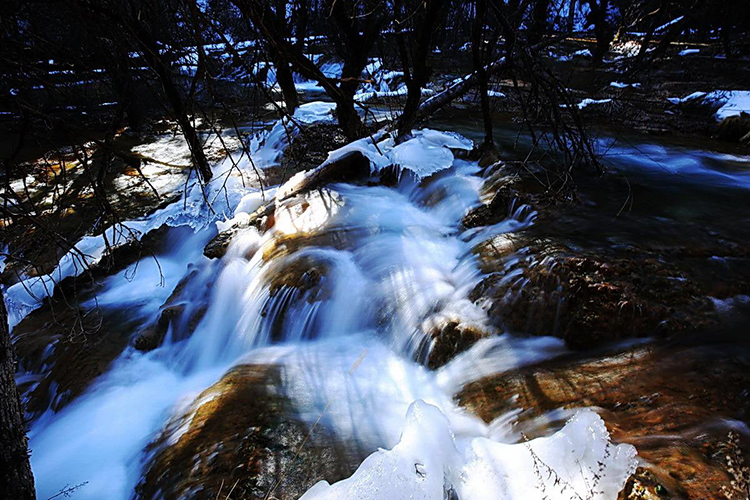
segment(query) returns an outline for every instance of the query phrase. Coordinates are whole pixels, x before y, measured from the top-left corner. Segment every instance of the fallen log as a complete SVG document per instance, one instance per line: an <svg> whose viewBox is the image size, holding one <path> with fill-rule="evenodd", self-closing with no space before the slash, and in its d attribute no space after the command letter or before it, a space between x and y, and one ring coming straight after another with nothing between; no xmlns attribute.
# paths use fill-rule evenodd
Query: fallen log
<svg viewBox="0 0 750 500"><path fill-rule="evenodd" d="M332 182L346 181L369 176L371 172L370 161L359 151L351 150L332 160L328 160L316 168L311 170L301 172L294 176L279 188L275 197L254 211L249 217L216 235L204 248L204 256L211 258L219 258L223 256L235 235L243 229L254 226L260 229L267 229L265 222L275 211L278 204L306 192L323 186Z"/></svg>

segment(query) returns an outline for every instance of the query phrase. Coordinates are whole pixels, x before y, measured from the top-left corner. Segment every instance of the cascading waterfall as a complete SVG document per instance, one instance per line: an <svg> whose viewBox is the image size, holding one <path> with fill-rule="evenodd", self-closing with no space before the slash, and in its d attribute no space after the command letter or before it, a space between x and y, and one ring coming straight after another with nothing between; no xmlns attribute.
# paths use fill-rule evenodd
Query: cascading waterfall
<svg viewBox="0 0 750 500"><path fill-rule="evenodd" d="M132 302L134 314L154 314L177 281L191 269L199 272L187 287L204 287L213 282L207 313L189 339L171 338L149 354L128 349L88 391L57 414L49 412L38 419L31 432L32 462L41 499L55 494L65 486L87 482L75 498L129 498L142 472L144 449L169 419L237 362L284 365L284 387L300 415L373 452L352 477L333 485L318 483L303 498L464 498L570 498L573 491L588 498L614 498L635 466L633 447L611 444L601 419L592 411L581 411L555 435L518 444L507 420L488 425L456 405L452 399L462 385L474 379L560 354L565 349L557 338L487 337L435 372L414 361L429 342L431 332L450 321L490 331L485 312L467 297L481 276L470 248L477 232L459 233L460 218L479 201L478 165L454 158L449 148L471 148L463 138L434 131L420 131L406 143L353 144L379 168L394 162L415 173L404 177L397 187L338 184L287 200L276 207L275 226L262 234L254 227L239 232L221 262L211 262L199 252L216 231L203 225L159 258L165 260L166 293L147 295L160 273L145 258L137 271L138 286L118 274L107 279L98 299L112 304ZM229 200L236 220L260 205L259 193L243 190L235 183ZM485 230L482 237L519 227L534 216L519 208L514 219ZM325 118L330 106L312 102L299 112L308 124ZM255 148L258 164L278 157L279 140L268 140Z"/></svg>

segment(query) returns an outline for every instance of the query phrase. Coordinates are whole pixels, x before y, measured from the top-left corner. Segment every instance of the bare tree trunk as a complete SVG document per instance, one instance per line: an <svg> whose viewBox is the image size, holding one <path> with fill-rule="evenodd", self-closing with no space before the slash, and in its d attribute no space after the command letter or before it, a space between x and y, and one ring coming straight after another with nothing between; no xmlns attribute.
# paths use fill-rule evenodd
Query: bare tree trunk
<svg viewBox="0 0 750 500"><path fill-rule="evenodd" d="M577 0L570 0L569 7L567 23L566 28L569 33L573 32L575 24L575 14L576 10Z"/></svg>
<svg viewBox="0 0 750 500"><path fill-rule="evenodd" d="M26 434L23 418L22 408L15 381L15 365L12 344L9 332L7 314L1 291L0 294L0 441L2 445L0 449L0 498L18 500L32 500L36 498L32 471L30 465Z"/></svg>
<svg viewBox="0 0 750 500"><path fill-rule="evenodd" d="M496 36L492 36L491 40L487 40L487 44L488 48L485 48L483 33L486 22L487 12L487 6L484 0L476 0L475 5L475 14L472 32L472 52L474 69L477 74L480 99L484 131L485 136L482 147L486 149L492 148L494 144L492 118L488 90L489 77L485 65L487 59L491 58L492 52L496 42ZM490 57L486 57L489 50Z"/></svg>
<svg viewBox="0 0 750 500"><path fill-rule="evenodd" d="M273 61L276 72L276 79L281 89L285 105L289 114L293 114L295 110L299 107L299 100L293 78L293 74L287 63L279 57L275 57Z"/></svg>
<svg viewBox="0 0 750 500"><path fill-rule="evenodd" d="M415 48L412 59L412 70L406 82L408 91L407 98L401 115L398 120L398 140L408 135L418 118L422 89L430 79L432 69L429 64L428 58L435 31L443 14L445 2L441 0L434 0L426 2L419 8L424 10L424 18L418 31L418 37L414 44ZM404 59L406 51L402 49L402 68L406 76L409 72L409 66L408 61Z"/></svg>
<svg viewBox="0 0 750 500"><path fill-rule="evenodd" d="M590 15L594 25L594 31L596 39L596 44L593 56L593 61L594 65L598 65L602 64L604 56L608 53L611 42L614 38L614 29L609 24L607 20L607 16L609 0L599 0L598 2L591 0L589 4L591 10Z"/></svg>
<svg viewBox="0 0 750 500"><path fill-rule="evenodd" d="M197 133L188 116L179 88L173 79L169 69L158 55L158 46L154 42L143 51L144 58L156 73L163 88L167 99L188 145L193 160L202 182L208 182L212 176L212 172ZM141 42L149 43L143 40Z"/></svg>
<svg viewBox="0 0 750 500"><path fill-rule="evenodd" d="M552 0L536 0L532 12L532 19L531 26L529 30L528 42L531 46L540 42L547 33L548 27L547 18L551 1Z"/></svg>

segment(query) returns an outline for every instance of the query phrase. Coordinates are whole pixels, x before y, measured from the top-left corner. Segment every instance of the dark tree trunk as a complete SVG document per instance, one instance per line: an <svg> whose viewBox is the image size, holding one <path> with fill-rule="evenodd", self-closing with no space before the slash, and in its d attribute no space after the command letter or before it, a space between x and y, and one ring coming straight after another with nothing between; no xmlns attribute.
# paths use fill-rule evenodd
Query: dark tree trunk
<svg viewBox="0 0 750 500"><path fill-rule="evenodd" d="M412 68L409 72L409 61L404 59L406 51L402 49L402 68L405 75L410 75L406 82L408 92L406 102L398 122L398 140L407 137L418 118L422 89L430 79L432 69L428 60L429 54L436 29L444 12L445 1L439 0L433 0L423 4L419 9L424 9L423 18L418 29L413 30L418 34L414 44L414 50L411 63ZM404 36L401 32L398 36Z"/></svg>
<svg viewBox="0 0 750 500"><path fill-rule="evenodd" d="M730 28L728 25L720 28L720 37L723 48L727 59L732 59L733 55L731 43Z"/></svg>
<svg viewBox="0 0 750 500"><path fill-rule="evenodd" d="M609 50L610 45L614 38L614 31L607 21L608 4L609 0L599 0L598 2L590 0L589 5L591 9L590 18L594 25L594 31L596 39L596 44L593 56L593 61L595 65L600 65L603 61L603 59Z"/></svg>
<svg viewBox="0 0 750 500"><path fill-rule="evenodd" d="M489 76L485 67L491 57L485 55L489 52L490 56L496 40L489 41L489 48L485 49L483 42L483 32L486 22L487 6L484 0L476 0L475 5L476 10L472 32L472 52L474 69L477 74L480 99L484 131L484 139L482 147L486 149L492 148L494 143L492 118L488 90Z"/></svg>
<svg viewBox="0 0 750 500"><path fill-rule="evenodd" d="M22 408L15 381L15 367L13 351L8 325L8 320L2 293L0 294L0 444L0 498L18 500L32 500L36 498L33 477L30 465L26 434L24 425Z"/></svg>
<svg viewBox="0 0 750 500"><path fill-rule="evenodd" d="M288 63L277 53L273 51L269 51L272 55L271 59L276 70L276 80L280 87L285 105L289 114L293 114L299 105L299 100L293 78L293 74ZM286 20L286 0L276 1L275 14L276 31L282 33L287 31ZM299 33L297 43L299 43L300 39L304 40L304 34L300 38ZM304 48L304 43L298 47Z"/></svg>
<svg viewBox="0 0 750 500"><path fill-rule="evenodd" d="M185 105L179 89L172 77L169 67L164 63L158 55L158 47L156 43L151 44L146 40L140 40L148 46L143 52L144 58L150 66L156 72L174 116L178 123L189 148L194 163L201 179L204 183L209 181L212 176L212 172L204 153L203 148L197 133L189 119Z"/></svg>
<svg viewBox="0 0 750 500"><path fill-rule="evenodd" d="M547 18L551 1L549 0L536 0L532 12L532 22L530 27L528 40L530 45L538 44L546 34L548 29Z"/></svg>
<svg viewBox="0 0 750 500"><path fill-rule="evenodd" d="M353 140L361 138L364 131L364 127L354 107L354 102L351 96L345 95L333 79L327 78L315 64L305 56L301 49L301 45L294 45L275 29L273 22L274 14L268 3L260 0L231 0L241 13L252 22L255 27L281 60L285 61L297 72L309 79L317 81L336 104L336 113L339 123L348 139Z"/></svg>
<svg viewBox="0 0 750 500"><path fill-rule="evenodd" d="M287 62L278 57L275 57L273 62L276 70L276 79L281 89L285 105L289 114L293 114L299 105L299 100L294 81L292 72Z"/></svg>
<svg viewBox="0 0 750 500"><path fill-rule="evenodd" d="M567 19L566 28L568 32L573 32L575 23L575 16L577 0L570 0L569 5L568 17Z"/></svg>

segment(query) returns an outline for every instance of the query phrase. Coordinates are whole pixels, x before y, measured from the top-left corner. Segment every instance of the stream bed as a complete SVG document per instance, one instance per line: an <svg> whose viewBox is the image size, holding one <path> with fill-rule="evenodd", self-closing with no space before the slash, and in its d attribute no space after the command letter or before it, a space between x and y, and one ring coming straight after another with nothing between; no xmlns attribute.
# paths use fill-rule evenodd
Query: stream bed
<svg viewBox="0 0 750 500"><path fill-rule="evenodd" d="M653 335L633 341L617 338L592 355L575 353L553 329L540 325L531 337L523 328L502 328L491 317L494 307L471 293L488 278L486 259L475 247L525 231L535 239L561 241L572 254L630 252L639 245L662 256L675 246L705 249L700 255L675 255L674 261L696 271L686 277L704 284L721 318L741 313L747 298L730 284L748 279L745 253L713 254L715 247L746 248L750 237L750 160L746 157L665 145L599 140L617 180L603 188L592 179L581 181L581 198L587 210L560 208L556 222L519 201L500 222L467 230L461 222L468 212L486 202L485 169L459 152L472 149L470 130L455 119L452 124L434 123L403 144L365 139L332 154L331 159L355 150L371 163L371 180L332 184L276 203L272 225L240 228L221 259L207 259L202 250L218 232L238 223L276 193L288 191L303 176L263 191L243 182L228 160L219 162L205 198L196 184L190 186L186 197L134 223L144 233L165 226L157 250L82 292L84 309L98 310L105 319L101 335L127 329L121 350L102 362L106 369L79 390L67 392L48 380L58 343L45 350L37 367L22 361L18 380L28 398L45 383L48 404L37 408L29 436L39 498L48 498L73 486L72 497L81 499L172 498L217 498L221 493L242 498L367 499L616 498L643 459L618 426L610 439L608 414L591 397L582 405L563 400L530 416L528 409L466 399L484 381L516 388L508 378L539 366L561 366L602 355L604 360L659 344ZM278 123L253 143L253 167L246 157L238 163L247 173L275 165L286 143ZM9 309L21 342L33 336L34 298L17 285L9 290ZM163 339L147 352L136 349L130 337L160 322L165 310L172 311ZM498 280L510 282L522 275L513 267L534 245L524 244L503 255ZM330 121L330 104L309 102L295 116L308 125ZM461 346L437 362L439 336L458 329ZM741 363L746 363L746 341L734 331L729 338ZM396 181L381 180L382 169L395 163L403 170ZM80 272L63 258L58 269L60 279ZM747 438L747 426L737 419L729 427ZM87 249L101 254L98 241L90 240ZM499 141L506 146L516 138L510 133Z"/></svg>

